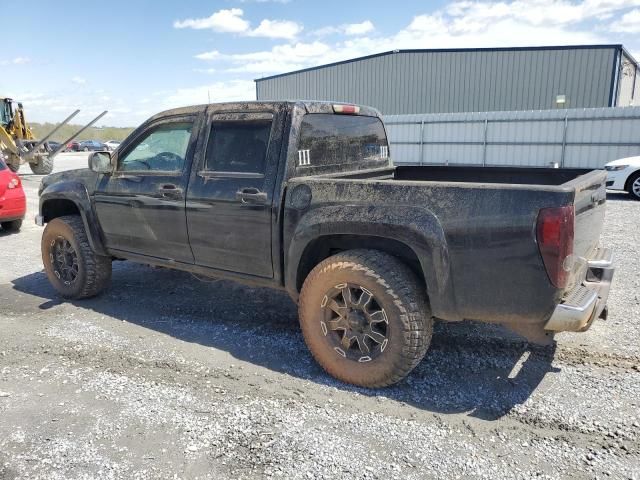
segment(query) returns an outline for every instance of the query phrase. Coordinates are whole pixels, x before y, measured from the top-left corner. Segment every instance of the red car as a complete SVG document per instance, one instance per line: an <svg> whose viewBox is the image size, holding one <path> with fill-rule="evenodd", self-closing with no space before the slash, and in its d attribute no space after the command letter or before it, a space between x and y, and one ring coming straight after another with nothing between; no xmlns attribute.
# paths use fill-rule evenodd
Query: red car
<svg viewBox="0 0 640 480"><path fill-rule="evenodd" d="M74 141L70 141L72 142L67 143L65 150L65 151L70 152L77 152L81 150L79 143L80 142Z"/></svg>
<svg viewBox="0 0 640 480"><path fill-rule="evenodd" d="M4 231L18 231L22 225L22 221L26 212L26 199L20 178L17 174L11 171L0 158L0 225Z"/></svg>

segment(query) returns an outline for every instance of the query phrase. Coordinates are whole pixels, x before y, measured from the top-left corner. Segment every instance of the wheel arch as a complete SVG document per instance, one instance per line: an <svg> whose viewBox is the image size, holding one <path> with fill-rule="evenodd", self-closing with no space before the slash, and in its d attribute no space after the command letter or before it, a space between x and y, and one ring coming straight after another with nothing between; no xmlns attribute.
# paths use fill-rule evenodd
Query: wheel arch
<svg viewBox="0 0 640 480"><path fill-rule="evenodd" d="M440 318L451 320L460 320L455 304L451 274L448 248L444 232L437 218L429 211L420 207L381 207L344 205L318 208L306 214L298 223L293 234L287 242L285 265L285 287L293 299L297 300L302 285L307 275L319 262L336 253L352 249L371 249L383 251L401 259L410 267L425 286L434 315Z"/></svg>
<svg viewBox="0 0 640 480"><path fill-rule="evenodd" d="M305 279L314 267L328 257L344 251L358 249L368 249L381 251L399 258L408 266L426 288L426 281L418 256L412 248L405 243L391 238L352 234L332 234L318 237L310 241L306 246L299 261L296 274L296 290L300 291Z"/></svg>
<svg viewBox="0 0 640 480"><path fill-rule="evenodd" d="M96 254L105 256L109 255L104 244L103 237L99 224L92 208L90 199L85 186L78 182L63 182L59 184L56 183L49 186L41 193L40 197L39 212L45 224L56 218L66 215L80 215L91 247Z"/></svg>
<svg viewBox="0 0 640 480"><path fill-rule="evenodd" d="M639 167L634 170L634 171L630 173L625 181L624 190L628 191L631 185L632 179L633 179L639 175L640 175L640 167Z"/></svg>

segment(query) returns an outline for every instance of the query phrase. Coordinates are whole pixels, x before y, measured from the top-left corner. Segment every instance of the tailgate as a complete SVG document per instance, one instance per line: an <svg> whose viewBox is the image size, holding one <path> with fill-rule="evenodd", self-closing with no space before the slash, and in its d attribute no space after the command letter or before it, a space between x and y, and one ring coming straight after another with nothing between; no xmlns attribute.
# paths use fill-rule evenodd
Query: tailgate
<svg viewBox="0 0 640 480"><path fill-rule="evenodd" d="M574 255L588 259L593 256L598 245L604 222L606 202L606 172L602 170L595 170L576 178L564 185L575 187L575 197L574 201L575 213L574 236Z"/></svg>

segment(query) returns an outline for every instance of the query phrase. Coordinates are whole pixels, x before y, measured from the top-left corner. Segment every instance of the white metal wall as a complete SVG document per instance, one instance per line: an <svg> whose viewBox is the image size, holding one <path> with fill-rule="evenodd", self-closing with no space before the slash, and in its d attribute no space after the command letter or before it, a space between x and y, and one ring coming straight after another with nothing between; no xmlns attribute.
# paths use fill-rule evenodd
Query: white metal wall
<svg viewBox="0 0 640 480"><path fill-rule="evenodd" d="M391 145L391 156L396 164L459 164L545 167L557 162L561 167L600 168L606 163L616 159L640 154L640 107L522 111L408 115L389 115L384 118Z"/></svg>

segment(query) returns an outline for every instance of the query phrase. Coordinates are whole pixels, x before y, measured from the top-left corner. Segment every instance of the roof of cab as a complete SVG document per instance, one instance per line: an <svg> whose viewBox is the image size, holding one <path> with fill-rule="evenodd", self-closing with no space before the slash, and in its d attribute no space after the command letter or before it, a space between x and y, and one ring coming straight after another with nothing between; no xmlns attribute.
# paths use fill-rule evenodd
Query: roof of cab
<svg viewBox="0 0 640 480"><path fill-rule="evenodd" d="M295 100L291 101L286 100L282 101L262 101L230 102L203 104L176 108L160 112L154 115L146 122L169 116L194 115L203 112L206 108L211 107L216 111L223 112L246 112L272 110L284 107L292 108L296 106L305 109L307 113L334 113L333 109L333 105L346 103L342 102ZM366 106L357 105L360 107L359 115L372 116L381 117L380 113L374 108Z"/></svg>

